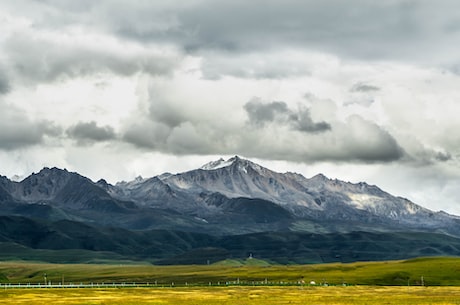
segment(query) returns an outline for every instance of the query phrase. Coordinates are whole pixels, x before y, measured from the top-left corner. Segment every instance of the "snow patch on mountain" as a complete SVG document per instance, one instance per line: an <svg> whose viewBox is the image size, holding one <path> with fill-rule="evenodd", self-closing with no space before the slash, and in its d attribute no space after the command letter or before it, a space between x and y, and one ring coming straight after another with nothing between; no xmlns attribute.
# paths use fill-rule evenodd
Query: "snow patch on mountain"
<svg viewBox="0 0 460 305"><path fill-rule="evenodd" d="M200 168L200 169L205 170L214 170L225 167L230 166L233 162L232 158L226 161L222 158L219 159L219 160L208 162L210 163L207 163L201 167Z"/></svg>
<svg viewBox="0 0 460 305"><path fill-rule="evenodd" d="M153 206L175 210L181 213L187 212L200 217L209 217L221 210L220 204L209 204L207 200L215 194L219 194L225 198L234 199L241 197L255 199L263 199L279 205L297 217L308 217L320 220L335 220L367 223L377 221L381 223L396 221L396 223L417 226L421 223L428 227L432 227L454 221L450 217L438 214L415 204L406 199L393 196L374 185L370 185L364 182L354 183L329 178L322 174L307 178L300 174L291 172L279 173L271 170L245 159L236 156L227 160L221 159L207 163L198 169L176 174L166 174L142 181L120 184L116 185L122 189L112 195L124 195L119 199L132 200L147 206ZM129 188L130 183L135 184L136 188Z"/></svg>
<svg viewBox="0 0 460 305"><path fill-rule="evenodd" d="M148 179L144 179L142 176L138 176L133 180L128 182L124 181L118 182L116 184L117 187L120 187L126 189L133 189L137 187L141 184L147 180Z"/></svg>
<svg viewBox="0 0 460 305"><path fill-rule="evenodd" d="M351 200L351 205L358 209L365 210L379 202L382 198L375 196L367 194L357 193L347 193L348 196Z"/></svg>

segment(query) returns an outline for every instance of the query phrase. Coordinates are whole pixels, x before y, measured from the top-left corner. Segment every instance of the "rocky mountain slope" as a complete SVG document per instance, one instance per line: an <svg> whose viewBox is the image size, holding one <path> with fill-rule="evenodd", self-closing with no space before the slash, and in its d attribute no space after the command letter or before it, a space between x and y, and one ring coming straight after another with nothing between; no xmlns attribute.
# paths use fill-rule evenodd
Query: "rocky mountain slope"
<svg viewBox="0 0 460 305"><path fill-rule="evenodd" d="M111 192L112 196L121 200L133 200L140 205L160 208L165 206L180 212L186 211L208 221L227 212L221 201L232 201L238 198L262 199L267 203L260 207L260 211L274 204L292 216L291 230L299 230L305 221L328 222L333 226L338 222L367 227L372 226L376 229L387 227L398 228L415 228L433 230L444 230L450 233L458 233L459 218L442 212L433 212L403 198L393 196L374 186L363 183L354 184L337 180L332 180L320 174L308 179L297 173L278 173L236 156L226 161L222 159L208 163L199 169L173 175L165 175L145 180L139 180L126 183L120 183L113 187Z"/></svg>
<svg viewBox="0 0 460 305"><path fill-rule="evenodd" d="M338 180L332 180L320 174L308 179L297 173L277 173L245 159L234 157L228 160L219 159L192 171L175 174L167 173L147 179L139 178L129 182L122 182L112 185L103 180L95 182L78 174L55 168L46 168L20 181L13 181L5 177L0 177L0 216L11 217L2 219L5 224L22 223L16 230L5 229L0 242L20 244L25 247L57 250L74 248L94 251L113 251L119 255L130 255L129 251L153 255L149 252L141 251L142 243L151 244L150 238L157 240L155 252L163 242L169 250L156 258L166 262L172 258L185 260L200 253L209 253L201 248L220 249L217 253L232 255L245 255L253 248L267 257L277 257L281 244L274 248L263 242L269 240L272 245L277 239L287 242L283 260L289 261L289 249L295 246L288 235L297 240L310 240L308 236L350 236L359 231L366 235L375 253L388 253L381 256L387 258L396 245L389 246L403 231L405 240L432 237L439 241L441 235L446 237L446 243L431 247L429 243L421 243L416 253L460 255L456 242L452 245L450 237L460 237L460 218L441 212L433 212L407 200L387 193L376 186L360 183L355 184ZM170 238L170 244L157 232L170 232L171 236L178 236L178 231L192 235L194 242L185 247L183 238ZM353 248L346 260L371 258L370 254L357 254L358 248ZM301 241L303 251L295 261L302 261L301 257L315 247ZM137 247L125 249L122 242L114 234L125 237ZM310 256L318 258L318 251L325 251L330 254L333 244L322 244L329 249L315 249ZM398 246L398 258L404 258L412 250ZM239 253L227 241L245 245ZM350 248L350 244L343 244L339 249ZM379 240L378 236L386 236L387 240ZM38 229L28 230L20 227L32 227ZM73 231L86 232L79 235Z"/></svg>

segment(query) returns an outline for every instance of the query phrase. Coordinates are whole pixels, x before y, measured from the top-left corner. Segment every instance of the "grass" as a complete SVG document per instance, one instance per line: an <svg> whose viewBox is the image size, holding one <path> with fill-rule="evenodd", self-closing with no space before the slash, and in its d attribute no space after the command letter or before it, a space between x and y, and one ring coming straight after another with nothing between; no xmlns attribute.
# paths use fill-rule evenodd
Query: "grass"
<svg viewBox="0 0 460 305"><path fill-rule="evenodd" d="M326 282L333 285L340 285L344 283L355 285L420 285L423 277L424 284L430 286L460 286L460 258L444 258L425 258L402 261L374 262L365 262L341 264L340 263L311 265L270 265L261 261L225 261L219 264L209 265L166 266L114 264L110 265L92 264L53 264L22 262L0 262L0 283L43 283L45 273L49 282L58 283L64 278L65 283L118 282L142 282L157 283L161 285L169 285L173 281L176 285L195 284L202 285L230 282L238 280L242 283L260 282L277 285L288 282L295 283L302 280L308 283L313 280L317 283Z"/></svg>
<svg viewBox="0 0 460 305"><path fill-rule="evenodd" d="M4 305L30 304L34 305L63 304L113 304L117 305L146 304L178 304L199 305L203 304L210 305L218 304L222 305L231 304L247 305L256 304L272 305L277 304L312 304L328 304L332 305L349 304L363 305L368 304L397 304L402 305L411 304L460 304L460 287L375 287L364 286L342 287L244 287L234 286L232 287L153 288L107 289L8 289L0 291L0 302Z"/></svg>
<svg viewBox="0 0 460 305"><path fill-rule="evenodd" d="M14 289L4 285L0 286L0 304L7 305L90 304L113 304L117 305L150 304L189 304L193 305L234 304L242 305L261 304L267 305L282 304L329 304L333 305L350 304L362 305L367 304L445 304L460 305L460 258L422 258L402 261L375 262L343 264L299 265L270 265L262 261L227 260L214 265L204 266L169 266L135 265L51 264L20 262L0 262L0 283L42 283L46 272L48 280L58 284L65 275L65 283L116 282L157 282L158 286L146 288L34 288ZM299 281L310 282L311 280L338 285L329 287L299 284ZM241 286L234 285L224 286L226 281L234 281L239 278ZM420 286L422 275L427 286ZM354 285L342 286L343 281ZM293 286L285 286L288 281ZM216 286L219 281L223 286ZM202 284L197 287L191 284ZM170 287L173 281L175 287Z"/></svg>

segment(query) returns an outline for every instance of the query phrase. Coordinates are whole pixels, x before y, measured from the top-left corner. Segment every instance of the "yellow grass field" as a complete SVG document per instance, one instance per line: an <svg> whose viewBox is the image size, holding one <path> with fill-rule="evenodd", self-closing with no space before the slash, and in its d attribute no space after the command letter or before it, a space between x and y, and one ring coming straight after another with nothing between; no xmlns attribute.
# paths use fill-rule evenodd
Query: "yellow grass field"
<svg viewBox="0 0 460 305"><path fill-rule="evenodd" d="M162 288L135 288L79 289L1 289L0 294L0 304L7 305L26 304L30 305L79 304L91 305L100 304L122 304L126 305L143 304L162 304L207 305L220 304L244 305L257 304L271 305L286 304L332 305L347 304L381 304L416 305L425 304L460 304L460 287L383 287L369 286L335 287L251 287L232 286L234 287L202 287Z"/></svg>

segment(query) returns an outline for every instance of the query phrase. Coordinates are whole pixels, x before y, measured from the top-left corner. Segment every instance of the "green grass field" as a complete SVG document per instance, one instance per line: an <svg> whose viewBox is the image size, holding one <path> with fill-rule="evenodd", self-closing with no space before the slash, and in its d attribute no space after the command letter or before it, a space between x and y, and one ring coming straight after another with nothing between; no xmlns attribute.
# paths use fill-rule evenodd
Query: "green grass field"
<svg viewBox="0 0 460 305"><path fill-rule="evenodd" d="M420 285L423 277L424 284L428 286L460 286L460 258L447 258L422 258L403 261L373 262L364 262L345 264L291 265L269 265L262 261L252 260L248 262L234 261L211 265L165 266L141 265L59 264L32 263L26 262L0 262L0 283L43 283L45 273L49 282L60 283L64 277L64 283L81 283L144 282L154 283L167 286L174 282L176 286L187 285L204 285L239 281L240 284L260 284L277 285L302 281L309 283L313 281L320 283L326 282L331 285L340 285L344 283L351 285L381 285L392 286L397 285L408 286Z"/></svg>
<svg viewBox="0 0 460 305"><path fill-rule="evenodd" d="M212 305L236 304L241 305L261 304L268 305L291 304L328 305L351 304L361 305L368 304L390 304L407 305L438 304L460 304L460 288L456 287L386 287L364 286L342 287L247 287L231 286L233 287L153 288L103 289L6 289L0 291L0 302L4 305L35 304L39 305L58 304L122 304L126 305L143 304L178 304L197 305L201 304Z"/></svg>
<svg viewBox="0 0 460 305"><path fill-rule="evenodd" d="M359 305L370 304L460 304L460 258L420 258L405 261L367 262L344 264L298 265L271 265L266 262L257 260L239 261L225 261L218 264L206 266L178 266L77 264L73 265L20 262L0 262L0 304L8 305L25 304L31 305L66 304L193 304L197 305L230 304L246 305L257 304L271 305L278 304L355 304ZM58 285L64 278L65 284L127 282L150 283L150 287L126 288L26 288L28 283L44 283L44 273L50 282ZM309 285L310 281L321 283L327 282L330 286ZM22 283L22 289L11 288L11 283ZM422 276L426 286L421 286Z"/></svg>

